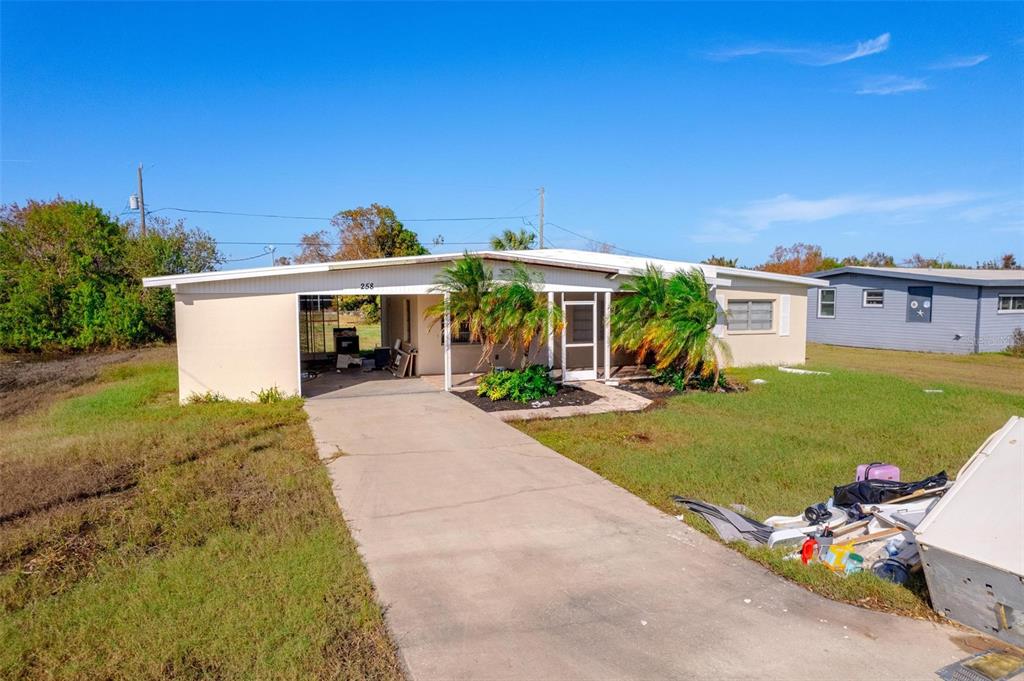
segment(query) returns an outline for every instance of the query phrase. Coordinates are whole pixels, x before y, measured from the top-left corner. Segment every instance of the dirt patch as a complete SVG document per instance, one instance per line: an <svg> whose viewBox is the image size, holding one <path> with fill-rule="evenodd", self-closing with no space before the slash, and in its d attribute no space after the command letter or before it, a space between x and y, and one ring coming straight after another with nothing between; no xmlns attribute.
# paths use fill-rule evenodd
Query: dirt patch
<svg viewBox="0 0 1024 681"><path fill-rule="evenodd" d="M57 356L42 354L5 354L0 357L0 420L8 419L39 408L52 402L63 393L94 380L102 369L109 365L143 360L156 361L174 359L174 346L159 346L134 350Z"/></svg>
<svg viewBox="0 0 1024 681"><path fill-rule="evenodd" d="M637 432L626 435L624 439L628 442L642 444L649 444L654 440L648 433Z"/></svg>
<svg viewBox="0 0 1024 681"><path fill-rule="evenodd" d="M588 405L601 399L600 395L574 386L566 385L560 385L555 396L543 398L540 403L548 402L542 408L566 406L581 406ZM527 409L532 408L530 403L523 403L510 400L491 401L487 396L479 396L472 390L456 391L454 394L484 411L491 412Z"/></svg>

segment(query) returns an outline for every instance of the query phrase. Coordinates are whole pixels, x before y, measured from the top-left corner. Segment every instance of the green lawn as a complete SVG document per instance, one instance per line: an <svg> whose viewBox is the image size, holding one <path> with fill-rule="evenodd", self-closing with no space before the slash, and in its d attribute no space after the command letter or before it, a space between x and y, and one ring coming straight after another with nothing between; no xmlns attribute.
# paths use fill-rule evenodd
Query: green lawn
<svg viewBox="0 0 1024 681"><path fill-rule="evenodd" d="M669 398L664 407L641 413L604 415L518 423L521 430L668 512L680 512L669 498L676 493L724 505L739 503L748 506L756 517L798 513L810 504L828 499L834 486L852 481L857 463L884 460L901 466L904 479L917 479L945 469L952 477L989 434L1001 426L1011 415L1024 414L1024 385L1018 381L1015 393L969 387L965 381L902 378L882 373L839 368L844 364L858 364L858 350L830 350L828 364L812 360L810 367L832 371L828 376L790 375L769 367L737 370L730 374L744 382L761 377L769 382L740 393L722 394L695 393ZM930 614L917 582L909 589L886 584L866 574L847 580L788 561L771 551L744 549L749 556L814 589L840 599L923 616ZM948 357L915 354L906 361L945 363ZM990 371L988 358L976 358L976 373ZM1018 364L996 369L1002 372L1024 369L1024 361L1014 360ZM924 393L922 387L944 389L940 394Z"/></svg>
<svg viewBox="0 0 1024 681"><path fill-rule="evenodd" d="M176 400L176 371L173 360L158 352L153 359L102 368L99 379L70 391L48 407L0 423L0 614L0 678L306 678L397 679L402 672L365 570L334 501L324 466L319 462L299 400L269 404L216 403L179 407Z"/></svg>

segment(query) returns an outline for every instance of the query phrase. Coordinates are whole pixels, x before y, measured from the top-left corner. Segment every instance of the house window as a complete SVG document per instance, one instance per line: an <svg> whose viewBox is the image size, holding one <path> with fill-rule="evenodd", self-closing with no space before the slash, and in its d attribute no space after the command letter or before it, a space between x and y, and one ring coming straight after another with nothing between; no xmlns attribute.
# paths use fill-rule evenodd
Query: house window
<svg viewBox="0 0 1024 681"><path fill-rule="evenodd" d="M451 337L451 344L467 344L471 343L471 336L470 325L468 321L462 321L458 323L457 328L454 328ZM444 335L442 331L441 338L441 343L444 344Z"/></svg>
<svg viewBox="0 0 1024 681"><path fill-rule="evenodd" d="M997 311L1000 313L1024 313L1024 294L1001 294L998 298L998 306Z"/></svg>
<svg viewBox="0 0 1024 681"><path fill-rule="evenodd" d="M573 305L571 308L572 312L571 337L571 342L576 343L593 343L593 308L588 305Z"/></svg>
<svg viewBox="0 0 1024 681"><path fill-rule="evenodd" d="M741 331L772 330L773 301L767 300L749 300L747 301L729 301L727 311L727 328L731 331Z"/></svg>
<svg viewBox="0 0 1024 681"><path fill-rule="evenodd" d="M880 289L865 289L863 292L862 307L884 307L884 291Z"/></svg>
<svg viewBox="0 0 1024 681"><path fill-rule="evenodd" d="M819 290L818 295L818 318L835 318L836 314L836 289L832 288L824 288Z"/></svg>

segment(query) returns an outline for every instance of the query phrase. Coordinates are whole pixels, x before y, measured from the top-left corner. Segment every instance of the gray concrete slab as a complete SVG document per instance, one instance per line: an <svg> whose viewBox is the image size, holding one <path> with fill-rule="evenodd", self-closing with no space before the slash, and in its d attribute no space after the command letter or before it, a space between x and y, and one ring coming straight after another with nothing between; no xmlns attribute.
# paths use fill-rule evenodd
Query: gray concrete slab
<svg viewBox="0 0 1024 681"><path fill-rule="evenodd" d="M863 610L824 599L782 579L460 399L437 391L419 379L364 383L306 401L316 442L325 458L344 452L328 464L336 497L358 543L412 679L932 679L935 670L965 656L976 638L951 627Z"/></svg>

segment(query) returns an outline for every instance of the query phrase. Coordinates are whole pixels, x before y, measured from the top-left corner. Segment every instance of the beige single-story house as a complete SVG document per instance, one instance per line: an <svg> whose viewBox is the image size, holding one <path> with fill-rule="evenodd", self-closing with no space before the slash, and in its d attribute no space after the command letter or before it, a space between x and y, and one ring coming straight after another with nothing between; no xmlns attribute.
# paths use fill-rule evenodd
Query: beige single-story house
<svg viewBox="0 0 1024 681"><path fill-rule="evenodd" d="M479 371L480 345L471 343L462 329L451 330L424 317L424 310L444 298L434 285L438 273L462 254L436 254L422 256L295 265L219 271L145 278L146 287L169 287L174 290L180 398L185 402L191 394L218 393L233 399L250 399L255 391L275 386L287 394L302 394L303 362L330 348L330 340L312 347L300 321L309 301L331 296L371 294L381 296L381 346L390 347L400 340L416 349L415 375L443 375L446 390L452 387L452 375ZM566 327L557 337L552 333L535 348L538 362L546 362L556 376L568 380L610 380L618 368L635 363L633 357L612 352L609 311L622 286L651 262L667 274L701 268L721 309L715 333L728 343L734 366L802 363L805 359L808 289L823 286L820 279L693 263L566 249L475 252L492 268L498 281L510 262L520 261L539 277L538 288L548 296L549 305L562 306ZM500 350L494 360L497 365L512 363Z"/></svg>

